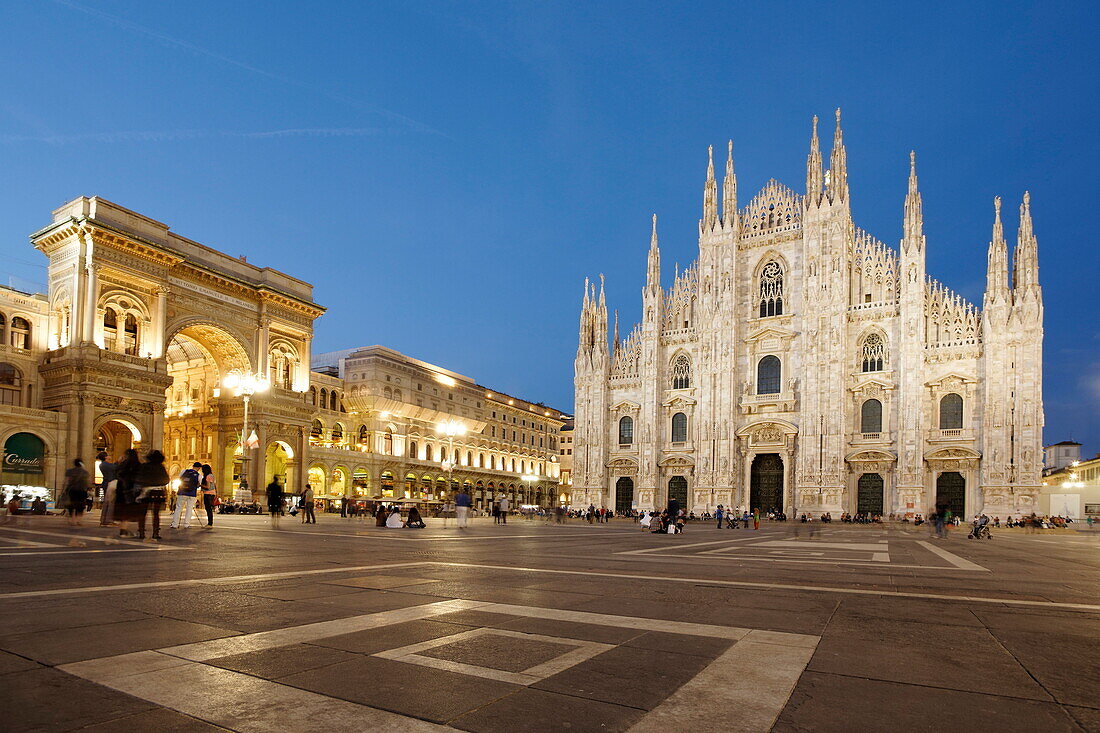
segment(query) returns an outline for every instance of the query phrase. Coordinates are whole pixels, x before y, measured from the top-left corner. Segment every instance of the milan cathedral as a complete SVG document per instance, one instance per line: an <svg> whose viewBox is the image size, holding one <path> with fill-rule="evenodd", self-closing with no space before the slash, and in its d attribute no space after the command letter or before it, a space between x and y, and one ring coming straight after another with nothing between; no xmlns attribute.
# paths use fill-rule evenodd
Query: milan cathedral
<svg viewBox="0 0 1100 733"><path fill-rule="evenodd" d="M604 506L621 511L662 508L671 497L695 513L726 507L782 511L790 516L848 512L912 517L940 506L966 518L978 512L1009 515L1036 510L1042 463L1042 375L1043 307L1029 197L1024 193L1011 266L997 197L988 256L986 289L981 310L925 273L926 245L914 153L910 165L901 244L896 252L852 223L845 148L838 109L828 171L824 166L814 117L804 196L771 179L746 207L739 210L731 144L720 200L711 152L705 185L697 262L676 274L670 289L663 290L655 215L639 324L620 339L617 314L610 349L604 288L586 282L575 368L574 504Z"/></svg>

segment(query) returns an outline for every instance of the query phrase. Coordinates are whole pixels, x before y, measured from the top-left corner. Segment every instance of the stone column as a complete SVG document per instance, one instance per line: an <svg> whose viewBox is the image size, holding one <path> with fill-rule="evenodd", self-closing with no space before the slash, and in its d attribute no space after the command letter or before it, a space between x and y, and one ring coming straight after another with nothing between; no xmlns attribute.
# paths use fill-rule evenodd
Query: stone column
<svg viewBox="0 0 1100 733"><path fill-rule="evenodd" d="M156 288L156 298L151 329L152 333L148 334L149 351L152 358L160 358L164 356L166 335L165 330L167 315L167 298L171 288L162 285Z"/></svg>
<svg viewBox="0 0 1100 733"><path fill-rule="evenodd" d="M87 270L85 297L83 312L83 342L94 342L95 326L99 288L98 271L100 267L98 263L88 262Z"/></svg>

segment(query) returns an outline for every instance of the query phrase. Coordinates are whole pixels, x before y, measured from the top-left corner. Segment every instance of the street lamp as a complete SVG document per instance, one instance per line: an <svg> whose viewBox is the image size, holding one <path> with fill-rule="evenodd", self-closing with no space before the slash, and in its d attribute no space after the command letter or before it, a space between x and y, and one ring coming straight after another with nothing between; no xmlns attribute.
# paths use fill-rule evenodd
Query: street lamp
<svg viewBox="0 0 1100 733"><path fill-rule="evenodd" d="M437 432L447 437L449 446L447 455L445 459L442 463L442 467L448 472L448 491L453 491L453 470L455 465L454 456L454 440L456 436L460 436L466 434L466 427L461 423L452 419L448 421L441 423L437 426Z"/></svg>
<svg viewBox="0 0 1100 733"><path fill-rule="evenodd" d="M223 386L233 391L236 396L242 397L244 410L240 443L242 462L241 489L248 489L247 477L248 458L246 448L248 437L248 416L250 400L254 394L266 392L270 386L269 380L261 373L254 373L238 369L234 369L227 374L223 381Z"/></svg>
<svg viewBox="0 0 1100 733"><path fill-rule="evenodd" d="M538 481L539 477L535 475L528 474L521 476L521 480L527 484L527 488L528 498L531 499L532 497L530 496L531 488L533 483ZM528 503L534 503L529 501Z"/></svg>

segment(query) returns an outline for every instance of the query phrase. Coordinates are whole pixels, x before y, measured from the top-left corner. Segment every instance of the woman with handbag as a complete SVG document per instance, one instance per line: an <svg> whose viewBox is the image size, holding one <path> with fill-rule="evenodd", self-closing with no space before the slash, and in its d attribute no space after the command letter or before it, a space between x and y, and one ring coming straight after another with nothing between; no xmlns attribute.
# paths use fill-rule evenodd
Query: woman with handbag
<svg viewBox="0 0 1100 733"><path fill-rule="evenodd" d="M167 488L170 478L164 466L165 456L159 450L151 450L138 470L135 483L137 490L137 503L144 506L138 517L138 539L145 539L146 514L152 513L152 540L157 542L161 541L160 532L160 511L167 498Z"/></svg>
<svg viewBox="0 0 1100 733"><path fill-rule="evenodd" d="M218 503L216 481L210 464L202 464L201 469L203 475L201 481L201 488L204 507L206 511L208 520L206 527L212 529L213 523L214 508Z"/></svg>

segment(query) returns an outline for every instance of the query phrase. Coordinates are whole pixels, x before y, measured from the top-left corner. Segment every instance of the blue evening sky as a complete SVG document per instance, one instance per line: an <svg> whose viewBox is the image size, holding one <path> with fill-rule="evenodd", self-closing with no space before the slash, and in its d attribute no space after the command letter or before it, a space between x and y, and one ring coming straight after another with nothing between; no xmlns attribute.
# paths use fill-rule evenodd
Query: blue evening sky
<svg viewBox="0 0 1100 733"><path fill-rule="evenodd" d="M900 237L909 150L915 147L924 202L929 273L980 305L995 194L1003 196L1013 244L1019 198L1031 189L1046 303L1046 440L1078 439L1089 454L1100 449L1097 253L1097 23L1095 3L917 3L381 2L6 0L0 4L0 168L4 182L0 206L1 278L23 289L44 282L43 258L27 244L27 234L48 223L51 209L76 195L99 195L165 222L184 236L310 281L328 313L317 324L315 352L379 343L475 377L485 385L570 410L578 312L584 276L606 273L610 308L619 307L626 331L638 316L651 213L658 212L666 286L674 265L694 260L708 143L722 153L733 138L742 206L772 176L802 191L811 115L821 115L828 144L834 107L843 107L854 215L858 224L895 248Z"/></svg>

